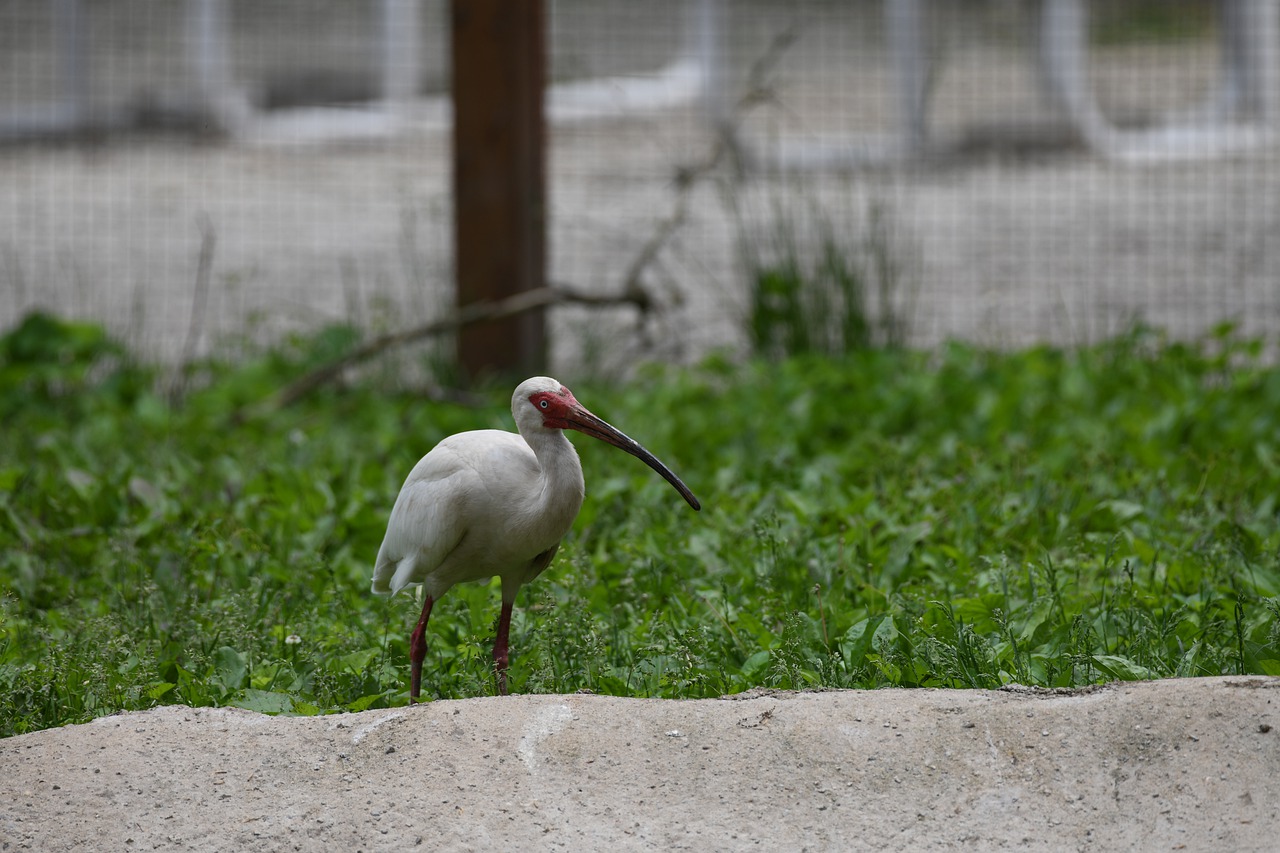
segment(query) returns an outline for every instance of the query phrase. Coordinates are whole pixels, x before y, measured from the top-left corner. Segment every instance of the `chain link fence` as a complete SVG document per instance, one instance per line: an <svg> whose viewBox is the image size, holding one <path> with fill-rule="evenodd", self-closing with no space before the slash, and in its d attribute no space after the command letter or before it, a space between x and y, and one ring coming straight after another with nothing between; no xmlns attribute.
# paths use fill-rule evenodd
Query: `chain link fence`
<svg viewBox="0 0 1280 853"><path fill-rule="evenodd" d="M1275 3L1197 2L1038 3L992 0L904 3L918 14L906 29L884 2L832 2L558 0L548 3L549 280L600 295L642 289L653 309L564 307L551 316L555 369L622 369L639 357L695 359L716 348L759 346L751 327L786 288L820 287L832 255L861 277L857 296L833 296L821 310L854 302L896 342L928 347L954 337L997 346L1095 341L1144 322L1178 337L1196 337L1225 322L1274 340L1280 329L1280 146L1275 145L1274 56L1280 45L1240 38L1232 14L1274 37ZM172 359L340 322L382 332L439 318L452 302L447 5L437 0L158 3L151 0L31 3L0 1L0 327L8 328L34 307L101 320L148 357Z"/></svg>

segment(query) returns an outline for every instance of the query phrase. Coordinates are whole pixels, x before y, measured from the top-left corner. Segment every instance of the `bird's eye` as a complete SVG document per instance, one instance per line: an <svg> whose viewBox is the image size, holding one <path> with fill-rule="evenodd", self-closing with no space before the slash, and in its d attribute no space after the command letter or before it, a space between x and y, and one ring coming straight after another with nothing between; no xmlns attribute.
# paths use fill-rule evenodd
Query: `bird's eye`
<svg viewBox="0 0 1280 853"><path fill-rule="evenodd" d="M539 402L540 408L544 410L548 409L549 405L548 400L544 399Z"/></svg>

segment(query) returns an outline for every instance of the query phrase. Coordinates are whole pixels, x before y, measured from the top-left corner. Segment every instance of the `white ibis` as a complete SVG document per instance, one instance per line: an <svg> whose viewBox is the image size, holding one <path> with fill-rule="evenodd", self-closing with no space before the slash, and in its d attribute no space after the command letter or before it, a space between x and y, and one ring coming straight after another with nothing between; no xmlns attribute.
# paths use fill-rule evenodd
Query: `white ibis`
<svg viewBox="0 0 1280 853"><path fill-rule="evenodd" d="M672 485L696 511L701 505L687 486L647 449L583 407L567 387L549 377L533 377L519 384L512 397L512 413L520 435L500 430L467 431L441 440L410 472L394 504L373 573L372 592L392 595L414 585L424 586L423 607L410 641L411 703L418 702L426 647L425 631L433 604L456 583L501 577L502 603L493 654L499 695L507 692L508 641L512 608L520 587L538 576L551 561L582 505L585 489L580 460L563 431L571 428L606 442L641 459Z"/></svg>

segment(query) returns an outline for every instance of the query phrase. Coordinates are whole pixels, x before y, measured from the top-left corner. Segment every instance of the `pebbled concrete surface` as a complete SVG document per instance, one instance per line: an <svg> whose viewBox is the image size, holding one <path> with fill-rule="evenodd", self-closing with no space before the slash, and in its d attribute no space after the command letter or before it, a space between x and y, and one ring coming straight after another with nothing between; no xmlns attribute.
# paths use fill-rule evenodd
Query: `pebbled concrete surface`
<svg viewBox="0 0 1280 853"><path fill-rule="evenodd" d="M1229 677L1116 684L1076 691L893 690L808 693L755 692L715 701L634 700L588 695L482 698L319 718L273 718L239 710L168 707L0 740L0 850L175 850L786 849L1272 850L1280 827L1280 678Z"/></svg>

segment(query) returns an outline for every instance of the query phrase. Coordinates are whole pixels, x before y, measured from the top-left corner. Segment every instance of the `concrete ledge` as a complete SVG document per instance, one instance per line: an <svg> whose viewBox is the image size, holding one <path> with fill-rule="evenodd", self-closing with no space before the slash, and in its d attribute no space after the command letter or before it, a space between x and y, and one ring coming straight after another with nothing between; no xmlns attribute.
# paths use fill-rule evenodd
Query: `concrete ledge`
<svg viewBox="0 0 1280 853"><path fill-rule="evenodd" d="M633 700L586 695L485 698L319 718L273 718L238 710L168 707L0 740L0 849L348 850L597 849L923 849L936 848L1273 850L1280 824L1280 678L1229 677L1116 684L1081 690L767 692L702 701Z"/></svg>

